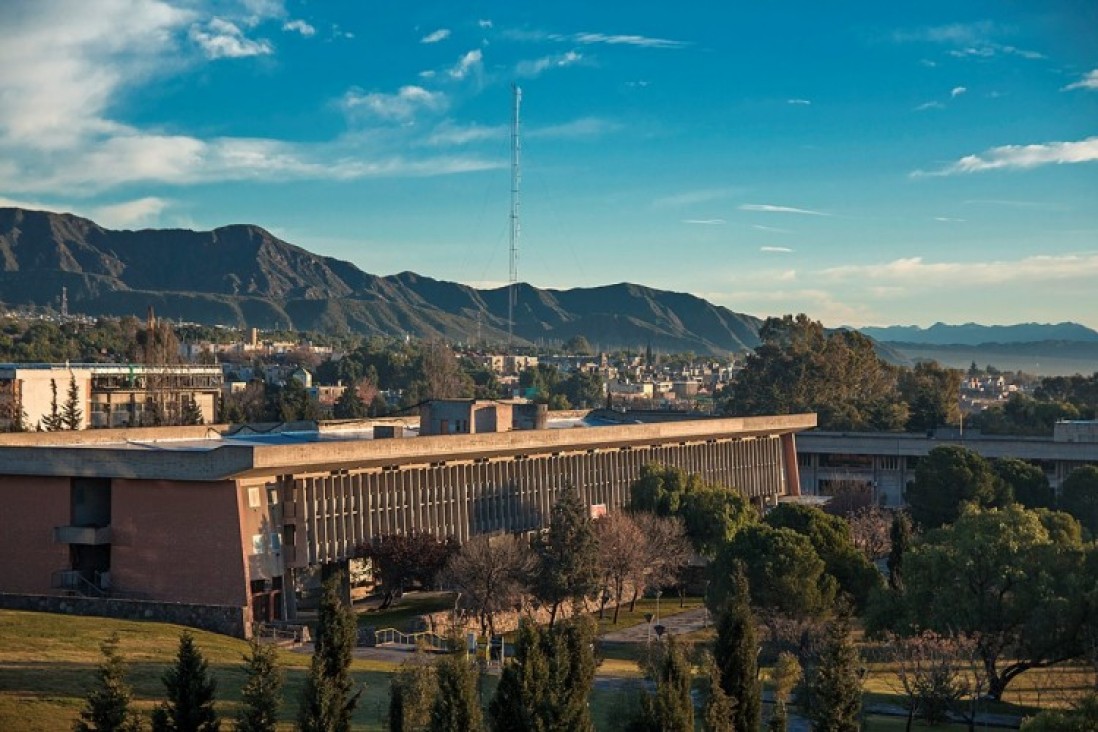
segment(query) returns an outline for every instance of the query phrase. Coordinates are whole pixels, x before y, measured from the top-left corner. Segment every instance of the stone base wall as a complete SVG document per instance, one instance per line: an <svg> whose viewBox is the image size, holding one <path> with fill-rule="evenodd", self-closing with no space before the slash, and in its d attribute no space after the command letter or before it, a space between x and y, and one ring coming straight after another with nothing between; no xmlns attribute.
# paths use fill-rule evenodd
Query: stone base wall
<svg viewBox="0 0 1098 732"><path fill-rule="evenodd" d="M251 628L246 616L246 609L241 607L187 604L106 598L94 598L54 595L33 595L0 593L0 608L4 609L102 617L130 620L144 620L176 624L242 638L250 638Z"/></svg>

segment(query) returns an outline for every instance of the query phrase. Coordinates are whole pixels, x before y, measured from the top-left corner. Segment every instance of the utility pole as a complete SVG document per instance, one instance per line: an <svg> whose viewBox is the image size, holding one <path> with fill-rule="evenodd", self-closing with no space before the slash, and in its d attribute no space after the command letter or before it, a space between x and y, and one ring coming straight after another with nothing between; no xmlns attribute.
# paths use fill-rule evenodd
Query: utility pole
<svg viewBox="0 0 1098 732"><path fill-rule="evenodd" d="M511 134L511 169L509 259L508 300L508 336L507 349L510 353L512 348L515 307L517 303L518 261L518 249L520 234L520 223L519 214L520 200L519 193L521 176L520 165L520 109L522 93L518 84L512 84L513 104Z"/></svg>

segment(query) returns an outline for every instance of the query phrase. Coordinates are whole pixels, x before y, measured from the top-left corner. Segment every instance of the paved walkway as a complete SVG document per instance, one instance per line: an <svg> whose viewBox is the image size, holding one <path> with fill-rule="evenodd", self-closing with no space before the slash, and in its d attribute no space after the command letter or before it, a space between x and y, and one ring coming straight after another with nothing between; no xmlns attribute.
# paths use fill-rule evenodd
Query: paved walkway
<svg viewBox="0 0 1098 732"><path fill-rule="evenodd" d="M665 627L666 631L677 636L703 629L711 624L705 608L697 608L661 617L658 623ZM650 638L655 641L656 635L645 622L631 627L606 633L601 637L601 641L612 643L646 643ZM653 628L657 624L654 619L652 623Z"/></svg>

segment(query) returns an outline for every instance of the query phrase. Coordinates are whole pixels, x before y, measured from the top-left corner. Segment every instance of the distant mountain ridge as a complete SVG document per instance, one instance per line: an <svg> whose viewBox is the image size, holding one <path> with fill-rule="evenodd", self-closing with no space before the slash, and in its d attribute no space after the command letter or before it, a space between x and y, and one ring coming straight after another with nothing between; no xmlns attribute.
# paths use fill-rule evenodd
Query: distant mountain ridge
<svg viewBox="0 0 1098 732"><path fill-rule="evenodd" d="M1098 342L1098 332L1080 324L1072 322L1053 324L1027 323L1006 326L998 325L982 325L972 322L959 325L950 325L939 322L925 329L915 326L865 327L856 330L881 342L930 345L968 345L1029 343L1043 341Z"/></svg>
<svg viewBox="0 0 1098 732"><path fill-rule="evenodd" d="M76 215L0 207L0 300L9 305L53 304L65 286L71 311L99 315L143 314L150 304L162 316L210 324L442 338L456 341L505 340L507 332L507 288L483 290L406 272L385 277L368 274L349 262L318 255L281 240L256 225L232 225L204 232L181 230L112 231ZM579 334L603 348L640 348L719 354L750 349L757 345L760 319L718 306L691 295L623 283L599 287L552 290L519 284L514 333L519 342L563 341Z"/></svg>

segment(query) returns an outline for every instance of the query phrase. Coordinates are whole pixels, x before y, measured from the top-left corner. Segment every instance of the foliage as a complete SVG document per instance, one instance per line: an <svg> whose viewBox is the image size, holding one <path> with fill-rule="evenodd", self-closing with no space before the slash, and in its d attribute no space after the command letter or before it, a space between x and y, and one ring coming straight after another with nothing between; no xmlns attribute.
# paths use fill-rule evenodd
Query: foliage
<svg viewBox="0 0 1098 732"><path fill-rule="evenodd" d="M1048 531L1053 518L1014 505L1001 509L966 508L954 524L929 534L905 556L903 608L920 626L942 633L955 632L976 636L978 655L983 659L992 699L999 699L1008 684L1021 673L1082 655L1080 635L1086 611L1085 590L1094 585L1093 564L1086 563L1086 550L1069 531Z"/></svg>
<svg viewBox="0 0 1098 732"><path fill-rule="evenodd" d="M594 732L588 701L593 683L596 666L593 648L596 637L596 624L589 615L577 615L547 633L549 644L551 703L554 709L555 722L547 728L564 732Z"/></svg>
<svg viewBox="0 0 1098 732"><path fill-rule="evenodd" d="M624 512L613 512L595 521L595 531L598 543L598 562L603 591L599 614L609 600L614 600L613 624L617 624L624 593L626 582L635 577L643 577L648 568L648 555L645 535L631 515Z"/></svg>
<svg viewBox="0 0 1098 732"><path fill-rule="evenodd" d="M991 463L994 471L1004 485L1004 489L1017 502L1028 508L1052 508L1055 504L1055 492L1051 487L1045 473L1040 467L1016 458L1000 458Z"/></svg>
<svg viewBox="0 0 1098 732"><path fill-rule="evenodd" d="M646 591L678 583L691 557L691 545L686 535L684 522L679 517L662 517L643 512L630 515L643 538L639 547L643 560L634 566L634 572L629 579L634 589L630 604L630 611L634 610L637 598ZM618 616L615 609L615 623Z"/></svg>
<svg viewBox="0 0 1098 732"><path fill-rule="evenodd" d="M689 474L678 468L651 463L642 466L638 479L630 487L631 508L635 511L646 511L661 516L668 516L678 514L686 493L702 485L701 477L695 474Z"/></svg>
<svg viewBox="0 0 1098 732"><path fill-rule="evenodd" d="M201 410L193 396L188 396L184 398L180 420L181 425L203 425L204 419Z"/></svg>
<svg viewBox="0 0 1098 732"><path fill-rule="evenodd" d="M722 549L710 568L712 582L709 593L709 605L717 611L721 609L734 584L729 572L736 562L742 562L747 573L753 604L797 618L821 617L830 612L838 589L836 581L826 571L826 566L806 537L790 529L773 527L766 524L751 524L740 531Z"/></svg>
<svg viewBox="0 0 1098 732"><path fill-rule="evenodd" d="M71 374L65 402L61 408L60 419L62 428L66 430L79 430L82 425L82 421L83 411L80 406L80 392L75 379L75 375Z"/></svg>
<svg viewBox="0 0 1098 732"><path fill-rule="evenodd" d="M588 508L574 487L567 485L552 508L549 529L537 538L534 547L538 560L538 571L533 584L534 595L550 610L550 627L554 624L561 605L568 600L578 603L595 594L599 588L598 565L598 545Z"/></svg>
<svg viewBox="0 0 1098 732"><path fill-rule="evenodd" d="M821 732L857 732L861 727L862 681L860 673L861 665L859 654L850 635L849 615L841 611L828 625L826 640L818 662L809 677L809 698L811 702L808 711L814 730Z"/></svg>
<svg viewBox="0 0 1098 732"><path fill-rule="evenodd" d="M815 507L799 504L781 504L769 512L764 519L766 523L776 528L788 528L808 538L819 556L824 562L828 573L836 579L841 589L852 597L859 608L863 606L871 590L881 584L880 574L872 563L855 547L849 524L841 518L830 515Z"/></svg>
<svg viewBox="0 0 1098 732"><path fill-rule="evenodd" d="M725 412L740 415L756 415L818 412L820 428L832 430L901 430L907 419L906 405L898 399L896 390L897 370L877 357L871 340L854 331L842 330L826 332L821 324L802 315L766 319L759 330L760 345L748 356L745 366L732 386Z"/></svg>
<svg viewBox="0 0 1098 732"><path fill-rule="evenodd" d="M721 675L720 670L713 658L707 655L706 664L706 693L703 711L703 727L706 732L735 732L733 717L735 709L735 702L724 690L721 684Z"/></svg>
<svg viewBox="0 0 1098 732"><path fill-rule="evenodd" d="M435 666L427 662L420 652L414 658L404 663L391 677L389 705L387 718L389 732L418 732L428 727L438 690L438 680Z"/></svg>
<svg viewBox="0 0 1098 732"><path fill-rule="evenodd" d="M1080 418L1089 420L1098 417L1098 371L1088 377L1078 374L1071 376L1046 377L1041 380L1034 392L1034 398L1044 401L1059 402L1070 404L1078 410Z"/></svg>
<svg viewBox="0 0 1098 732"><path fill-rule="evenodd" d="M413 366L414 378L408 386L403 401L405 407L434 399L464 398L473 396L474 388L472 380L461 367L452 349L440 341L432 340L420 344Z"/></svg>
<svg viewBox="0 0 1098 732"><path fill-rule="evenodd" d="M736 730L755 730L759 729L761 710L761 689L758 677L757 659L758 651L755 622L750 606L750 587L748 578L741 563L735 562L732 566L729 594L718 615L714 656L715 662L720 671L721 686L734 703L733 725Z"/></svg>
<svg viewBox="0 0 1098 732"><path fill-rule="evenodd" d="M409 586L415 584L426 586L432 584L449 559L457 550L456 544L450 540L442 541L429 532L413 532L406 534L389 534L375 537L372 543L359 545L356 549L356 556L370 559L384 592L383 600L378 609L387 609L398 596Z"/></svg>
<svg viewBox="0 0 1098 732"><path fill-rule="evenodd" d="M1079 419L1082 415L1077 407L1067 402L1041 400L1019 393L1012 393L1004 404L992 406L974 417L971 424L989 434L1004 434L1026 436L1051 435L1056 421Z"/></svg>
<svg viewBox="0 0 1098 732"><path fill-rule="evenodd" d="M972 684L963 673L963 662L975 652L975 643L971 638L940 635L932 631L925 631L906 638L891 638L889 644L892 659L897 669L898 691L902 694L904 707L908 713L908 726L917 717L931 725L941 724L948 720L950 713L957 709L962 698L969 694Z"/></svg>
<svg viewBox="0 0 1098 732"><path fill-rule="evenodd" d="M667 635L660 659L656 667L656 694L646 694L642 699L642 713L643 725L654 732L694 732L694 710L690 690L692 679L691 666L686 657L682 644L672 635Z"/></svg>
<svg viewBox="0 0 1098 732"><path fill-rule="evenodd" d="M599 372L578 370L573 370L561 386L561 392L573 408L592 408L603 406L605 401L605 392L602 378Z"/></svg>
<svg viewBox="0 0 1098 732"><path fill-rule="evenodd" d="M431 732L474 732L481 729L483 725L481 709L477 691L478 673L473 661L467 658L464 645L459 642L455 644L457 649L443 657L436 663L437 693L434 698L427 729Z"/></svg>
<svg viewBox="0 0 1098 732"><path fill-rule="evenodd" d="M49 413L42 416L40 423L41 429L47 432L52 432L64 429L64 425L58 404L57 397L57 387L56 380L51 378L50 383L51 396L50 409Z"/></svg>
<svg viewBox="0 0 1098 732"><path fill-rule="evenodd" d="M528 543L517 537L507 536L491 537L482 535L473 537L455 554L451 556L445 571L450 586L460 592L460 601L480 620L481 632L495 635L494 617L497 613L512 610L524 595L527 579L536 564Z"/></svg>
<svg viewBox="0 0 1098 732"><path fill-rule="evenodd" d="M214 708L216 681L210 676L208 663L195 644L193 635L185 630L180 637L176 663L166 671L162 678L167 694L167 700L154 710L152 720L152 732L217 732L221 724Z"/></svg>
<svg viewBox="0 0 1098 732"><path fill-rule="evenodd" d="M933 449L917 465L913 482L908 485L905 495L912 520L925 529L933 529L952 522L957 518L963 505L968 502L984 507L1001 505L1009 501L1009 496L1004 495L1002 484L992 469L990 463L977 453L956 445L945 445Z"/></svg>
<svg viewBox="0 0 1098 732"><path fill-rule="evenodd" d="M891 528L894 513L876 506L866 506L846 516L853 544L871 563L889 555L892 547Z"/></svg>
<svg viewBox="0 0 1098 732"><path fill-rule="evenodd" d="M531 618L523 617L520 622L511 662L504 669L488 709L490 727L495 732L520 732L546 729L545 718L551 714L553 708L550 702L550 661L546 653L545 632Z"/></svg>
<svg viewBox="0 0 1098 732"><path fill-rule="evenodd" d="M1021 728L1022 732L1092 732L1098 728L1098 693L1092 692L1076 703L1073 709L1067 710L1052 710L1042 711L1034 717L1024 720Z"/></svg>
<svg viewBox="0 0 1098 732"><path fill-rule="evenodd" d="M788 721L788 713L787 706L789 697L795 687L801 680L803 673L801 666L795 655L788 652L782 652L779 656L773 670L771 677L774 688L774 707L771 718L768 723L768 732L786 732Z"/></svg>
<svg viewBox="0 0 1098 732"><path fill-rule="evenodd" d="M910 520L907 513L902 511L898 511L894 514L890 530L890 540L891 546L887 562L888 570L888 584L891 589L899 591L903 589L903 562L905 553L909 550L912 539L912 529Z"/></svg>
<svg viewBox="0 0 1098 732"><path fill-rule="evenodd" d="M324 582L318 609L318 620L313 654L299 709L299 725L303 732L347 732L350 728L350 717L362 691L353 694L354 682L349 671L354 647L357 642L357 625L353 611L345 605L340 596L343 580L342 572L333 572Z"/></svg>
<svg viewBox="0 0 1098 732"><path fill-rule="evenodd" d="M909 416L906 427L908 431L920 431L931 430L939 426L957 424L960 419L960 394L961 372L955 369L943 368L933 361L918 362L913 369L901 371L898 383L900 397L909 407Z"/></svg>
<svg viewBox="0 0 1098 732"><path fill-rule="evenodd" d="M239 732L272 732L276 729L281 703L281 690L283 682L283 674L278 665L276 646L262 644L253 638L250 644L250 654L245 657L245 672L246 680L241 690L241 707L238 714L235 729Z"/></svg>
<svg viewBox="0 0 1098 732"><path fill-rule="evenodd" d="M1089 465L1078 468L1070 473L1062 483L1059 505L1061 509L1076 518L1085 529L1090 532L1091 536L1098 536L1098 467Z"/></svg>
<svg viewBox="0 0 1098 732"><path fill-rule="evenodd" d="M99 645L103 658L96 672L96 686L89 691L85 700L85 706L74 726L75 732L138 732L142 727L140 717L130 707L133 695L132 689L125 681L127 666L118 651L119 638L117 633L113 633Z"/></svg>
<svg viewBox="0 0 1098 732"><path fill-rule="evenodd" d="M587 338L582 335L577 335L570 338L563 344L562 349L565 353L580 355L590 355L594 353L594 350Z"/></svg>

